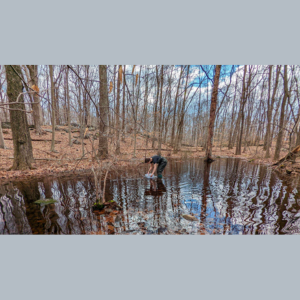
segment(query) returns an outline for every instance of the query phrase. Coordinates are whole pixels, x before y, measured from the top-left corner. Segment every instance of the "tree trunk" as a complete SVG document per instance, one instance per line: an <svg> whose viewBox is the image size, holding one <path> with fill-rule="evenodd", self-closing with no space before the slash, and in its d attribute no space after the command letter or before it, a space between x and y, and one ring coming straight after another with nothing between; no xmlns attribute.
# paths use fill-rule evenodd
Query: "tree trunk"
<svg viewBox="0 0 300 300"><path fill-rule="evenodd" d="M269 109L268 110L267 118L268 120L266 132L266 153L265 158L269 158L270 156L270 149L272 141L271 138L271 130L272 116L273 106L274 108L275 97L278 85L281 66L277 66L276 73L275 86L273 90L272 97Z"/></svg>
<svg viewBox="0 0 300 300"><path fill-rule="evenodd" d="M158 73L158 68L156 65L156 74L157 88L157 92L155 104L154 113L154 124L152 140L152 148L156 147L155 146L156 133L157 123L157 111L159 96L159 87L160 85Z"/></svg>
<svg viewBox="0 0 300 300"><path fill-rule="evenodd" d="M185 112L185 107L187 96L187 88L189 77L190 69L190 65L188 65L187 70L185 85L184 91L184 95L180 110L178 110L178 126L177 133L175 139L175 145L174 147L177 152L181 147L182 140L183 136L184 120Z"/></svg>
<svg viewBox="0 0 300 300"><path fill-rule="evenodd" d="M105 65L99 65L99 69L100 91L100 99L99 103L100 109L100 119L99 140L98 155L104 158L108 156L108 136L107 138L108 132L108 114L109 104L108 100L107 79L107 66Z"/></svg>
<svg viewBox="0 0 300 300"><path fill-rule="evenodd" d="M175 137L175 132L176 114L178 99L178 95L180 87L181 79L184 69L184 68L185 67L181 66L180 74L178 83L177 88L175 99L173 115L172 133L171 136L171 143L172 147L174 147Z"/></svg>
<svg viewBox="0 0 300 300"><path fill-rule="evenodd" d="M55 94L53 78L53 66L51 65L49 65L50 76L51 88L51 100L52 106L51 104L52 110L52 137L51 148L51 152L54 152L55 150L55 109Z"/></svg>
<svg viewBox="0 0 300 300"><path fill-rule="evenodd" d="M160 98L159 121L159 129L158 146L158 155L161 155L161 151L162 137L162 102L163 84L163 64L161 67L160 85Z"/></svg>
<svg viewBox="0 0 300 300"><path fill-rule="evenodd" d="M86 128L89 124L89 110L90 112L89 106L90 108L89 103L88 95L85 88L84 90L83 101L84 101L83 105L84 113L84 124ZM89 88L89 81L86 79L89 79L89 65L85 65L85 86L88 90Z"/></svg>
<svg viewBox="0 0 300 300"><path fill-rule="evenodd" d="M215 120L217 103L218 92L220 73L222 65L216 65L215 69L215 73L213 87L211 99L210 114L210 118L209 122L207 143L206 152L206 157L205 161L209 162L213 162L212 155L212 144L214 129L214 124Z"/></svg>
<svg viewBox="0 0 300 300"><path fill-rule="evenodd" d="M125 75L126 65L124 65L123 76L123 95L122 112L122 141L125 141L125 79L126 81Z"/></svg>
<svg viewBox="0 0 300 300"><path fill-rule="evenodd" d="M2 128L1 119L0 121L0 149L6 149L3 136Z"/></svg>
<svg viewBox="0 0 300 300"><path fill-rule="evenodd" d="M243 85L242 89L241 104L240 110L241 114L241 120L240 133L238 137L239 137L237 142L236 151L235 155L241 155L242 139L243 132L244 118L244 108L246 100L245 93L246 88L245 87L245 82L247 69L247 65L245 65L244 68Z"/></svg>
<svg viewBox="0 0 300 300"><path fill-rule="evenodd" d="M140 88L140 82L142 66L140 66L139 77L139 81L138 85L136 99L136 103L133 95L133 101L135 105L135 109L133 110L134 118L134 155L132 156L136 157L136 145L137 127L138 109L139 102Z"/></svg>
<svg viewBox="0 0 300 300"><path fill-rule="evenodd" d="M11 104L9 105L10 111L10 116L12 133L14 150L14 159L13 163L12 170L21 170L30 169L33 161L32 145L31 140L30 133L28 127L26 113L24 112L25 108L23 96L22 94L19 98L18 103L13 103L16 102L18 97L23 91L23 87L22 82L18 74L21 74L21 69L19 65L12 66L8 65L4 67L6 71L7 91L8 99Z"/></svg>
<svg viewBox="0 0 300 300"><path fill-rule="evenodd" d="M66 88L67 106L67 113L68 127L69 145L70 146L72 146L71 126L71 121L70 106L70 102L69 85L69 68L66 68Z"/></svg>
<svg viewBox="0 0 300 300"><path fill-rule="evenodd" d="M41 108L40 103L40 98L37 92L33 92L35 93L32 93L34 102L32 105L33 111L33 116L35 128L35 133L39 136L42 132L41 126L42 126ZM38 91L38 66L36 65L27 65L27 67L29 71L30 78L29 85L33 89ZM35 86L35 88L32 87Z"/></svg>
<svg viewBox="0 0 300 300"><path fill-rule="evenodd" d="M144 107L144 118L143 116L144 122L144 126L145 132L147 136L146 137L146 149L148 146L149 133L148 130L148 67L146 72L145 79L145 90Z"/></svg>
<svg viewBox="0 0 300 300"><path fill-rule="evenodd" d="M55 107L55 113L56 125L60 125L61 124L60 121L59 103L59 89L57 88L55 89L54 90L54 97L55 103L54 101ZM56 83L58 88L59 86L60 85L55 82L55 86L56 85Z"/></svg>
<svg viewBox="0 0 300 300"><path fill-rule="evenodd" d="M273 66L271 65L269 65L268 83L268 91L267 108L267 127L268 127L270 116L271 112L272 114L271 107L271 102L270 104L271 98L271 88L272 70ZM267 135L268 131L266 128L266 134L264 142L264 146L263 150L267 151Z"/></svg>
<svg viewBox="0 0 300 300"><path fill-rule="evenodd" d="M115 118L116 128L116 154L119 155L120 153L120 116L119 118L120 110L120 89L121 79L122 74L120 74L120 73L122 69L122 65L119 65L118 75L117 82L117 87L116 106L116 114Z"/></svg>
<svg viewBox="0 0 300 300"><path fill-rule="evenodd" d="M4 121L8 121L8 111L6 107L2 107L2 110L4 114ZM0 105L5 103L5 97L3 92L3 94L0 92ZM2 88L3 84L0 76L0 91L2 91L3 90ZM1 64L0 66L0 72L1 70Z"/></svg>
<svg viewBox="0 0 300 300"><path fill-rule="evenodd" d="M297 137L296 142L296 146L300 145L300 128L298 128Z"/></svg>
<svg viewBox="0 0 300 300"><path fill-rule="evenodd" d="M230 127L229 136L228 149L233 149L233 143L234 139L233 136L234 120L235 110L236 104L236 100L237 80L238 76L236 76L235 86L234 95L233 103L232 108L232 122ZM238 122L236 122L236 124L235 129L237 126Z"/></svg>
<svg viewBox="0 0 300 300"><path fill-rule="evenodd" d="M285 108L288 96L289 96L287 78L287 65L284 65L284 94L282 103L281 108L280 119L279 126L279 130L278 137L276 143L276 147L275 151L274 160L278 160L279 159L282 143L283 134L284 128L283 129L284 122Z"/></svg>

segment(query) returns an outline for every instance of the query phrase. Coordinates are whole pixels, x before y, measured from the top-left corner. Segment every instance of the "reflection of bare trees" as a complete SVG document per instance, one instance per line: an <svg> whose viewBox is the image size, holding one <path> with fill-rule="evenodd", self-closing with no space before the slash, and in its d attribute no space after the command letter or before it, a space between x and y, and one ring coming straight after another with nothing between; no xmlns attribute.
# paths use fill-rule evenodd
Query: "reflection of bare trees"
<svg viewBox="0 0 300 300"><path fill-rule="evenodd" d="M240 233L244 234L299 233L300 229L300 202L297 202L299 195L293 184L286 183L265 167L241 161L237 159L218 160L212 164L207 164L200 160L190 161L183 163L171 163L165 180L148 180L132 178L119 178L115 180L108 180L105 195L106 199L114 199L122 206L124 215L120 218L119 223L114 229L114 221L117 215L97 215L92 212L92 206L95 200L95 185L92 177L46 179L12 183L0 186L0 234L26 233L45 234L59 234L120 233L139 229L143 232L164 233L166 228L174 231L186 229L190 232L232 234ZM182 219L181 215L188 212L200 217L200 223L190 223ZM58 203L43 206L33 203L40 198L54 198ZM145 229L146 223L151 229Z"/></svg>
<svg viewBox="0 0 300 300"><path fill-rule="evenodd" d="M284 218L286 214L288 217L288 213L286 207L288 205L290 193L291 193L293 189L289 186L287 186L286 189L282 188L281 191L280 195L278 199L277 204L278 204L276 213L277 215L277 220L275 225L276 227L277 233L280 234L288 233L286 226L288 223L288 219ZM298 228L298 233L300 232L300 228Z"/></svg>
<svg viewBox="0 0 300 300"><path fill-rule="evenodd" d="M32 181L16 182L15 185L18 189L22 195L25 203L26 213L27 219L30 226L33 234L45 234L45 227L46 221L41 211L41 206L36 204L33 202L40 199L40 194L38 186L38 180L30 180Z"/></svg>
<svg viewBox="0 0 300 300"><path fill-rule="evenodd" d="M161 196L166 192L166 188L162 180L161 179L157 179L157 180L150 179L150 187L149 189L145 189L145 195L160 196Z"/></svg>
<svg viewBox="0 0 300 300"><path fill-rule="evenodd" d="M58 222L59 216L56 211L56 206L55 204L51 204L44 207L43 214L46 221L45 232L45 233L50 234L61 234L62 230ZM51 198L55 198L52 191L52 187L53 183L49 179L45 179L44 182L45 197L48 199ZM57 182L54 183L57 184Z"/></svg>
<svg viewBox="0 0 300 300"><path fill-rule="evenodd" d="M201 232L205 231L206 216L207 200L207 195L210 194L209 178L210 174L211 163L207 162L204 162L203 182L203 186L202 199L200 217L200 226Z"/></svg>
<svg viewBox="0 0 300 300"><path fill-rule="evenodd" d="M236 204L235 200L237 195L236 194L236 188L239 184L239 180L241 180L241 172L240 165L241 161L238 159L227 159L225 163L225 169L223 173L220 172L220 175L223 181L224 186L226 189L226 194L222 195L225 198L223 202L223 206L225 207L225 213L221 216L223 224L223 234L224 234L234 231L234 226L231 221L235 218L234 212L234 208Z"/></svg>
<svg viewBox="0 0 300 300"><path fill-rule="evenodd" d="M0 234L16 234L20 232L23 232L27 234L31 234L31 229L28 223L26 216L24 202L20 193L13 185L12 183L0 186Z"/></svg>

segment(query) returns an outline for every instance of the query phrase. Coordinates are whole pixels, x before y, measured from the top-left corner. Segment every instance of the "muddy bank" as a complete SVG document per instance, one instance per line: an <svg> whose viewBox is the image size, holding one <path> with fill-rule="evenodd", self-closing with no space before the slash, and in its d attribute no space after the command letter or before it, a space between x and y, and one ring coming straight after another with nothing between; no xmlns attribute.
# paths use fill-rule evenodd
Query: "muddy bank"
<svg viewBox="0 0 300 300"><path fill-rule="evenodd" d="M293 161L288 160L278 164L278 165L272 167L274 170L287 178L290 177L299 177L300 175L300 157Z"/></svg>

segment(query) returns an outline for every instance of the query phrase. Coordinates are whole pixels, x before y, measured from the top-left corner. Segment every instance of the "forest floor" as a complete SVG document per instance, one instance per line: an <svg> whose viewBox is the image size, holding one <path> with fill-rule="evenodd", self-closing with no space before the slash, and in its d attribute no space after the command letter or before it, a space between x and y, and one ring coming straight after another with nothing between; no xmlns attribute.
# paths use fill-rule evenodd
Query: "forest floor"
<svg viewBox="0 0 300 300"><path fill-rule="evenodd" d="M84 139L84 148L85 154L82 159L82 144L73 144L70 148L68 133L61 130L68 128L63 126L59 126L60 131L55 131L55 152L50 152L51 140L52 134L50 131L52 126L43 126L43 130L49 130L40 136L36 135L33 130L30 131L32 140L33 150L35 161L32 165L34 169L23 171L7 171L12 166L13 158L13 145L11 129L3 129L4 138L7 149L0 149L0 181L4 181L12 179L21 179L33 176L53 176L65 174L76 174L91 170L95 163L93 159L93 149L97 151L99 140ZM133 157L133 134L121 142L121 154L117 156L115 155L110 155L107 161L114 161L114 167L136 167L143 162L145 157L149 157L155 155L158 151L151 149L152 141L149 140L147 146L145 137L138 135L136 145L136 157ZM246 148L241 155L235 155L235 148L231 149L227 147L213 147L213 156L218 157L236 157L248 160L250 162L261 163L271 165L276 162L272 159L264 159L265 153L262 146L252 146ZM165 144L162 144L162 155L170 159L184 160L190 158L197 158L204 157L205 153L201 147L182 147L180 151L175 154L172 148ZM300 158L297 158L295 163L285 162L274 168L283 173L297 176L300 172ZM109 153L115 153L115 144L109 141ZM281 153L281 157L285 156L288 152L288 146L284 145ZM78 139L79 132L73 132L71 138ZM274 155L275 145L272 145L271 154L271 158Z"/></svg>

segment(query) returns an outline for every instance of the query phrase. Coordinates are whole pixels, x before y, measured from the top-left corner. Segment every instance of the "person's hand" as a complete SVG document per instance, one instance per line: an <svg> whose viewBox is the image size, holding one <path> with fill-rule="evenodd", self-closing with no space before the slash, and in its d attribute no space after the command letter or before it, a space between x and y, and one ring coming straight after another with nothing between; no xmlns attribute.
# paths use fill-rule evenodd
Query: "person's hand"
<svg viewBox="0 0 300 300"><path fill-rule="evenodd" d="M154 174L153 172L150 176L152 177Z"/></svg>

